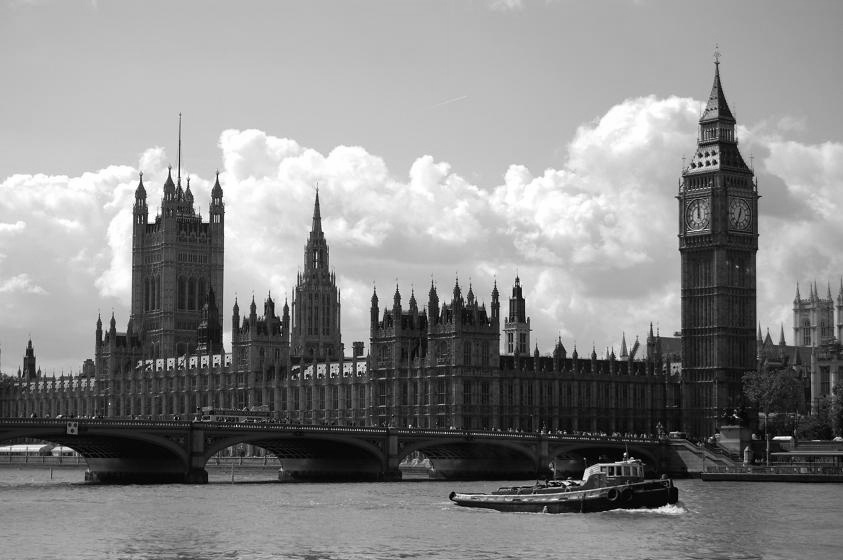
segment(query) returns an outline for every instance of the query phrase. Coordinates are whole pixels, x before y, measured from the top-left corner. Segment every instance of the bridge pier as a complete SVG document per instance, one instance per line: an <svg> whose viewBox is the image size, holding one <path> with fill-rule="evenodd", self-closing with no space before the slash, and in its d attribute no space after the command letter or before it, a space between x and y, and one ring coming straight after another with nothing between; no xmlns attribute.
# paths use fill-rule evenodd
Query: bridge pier
<svg viewBox="0 0 843 560"><path fill-rule="evenodd" d="M184 482L188 484L208 484L208 472L203 468L201 469L191 469L186 473Z"/></svg>

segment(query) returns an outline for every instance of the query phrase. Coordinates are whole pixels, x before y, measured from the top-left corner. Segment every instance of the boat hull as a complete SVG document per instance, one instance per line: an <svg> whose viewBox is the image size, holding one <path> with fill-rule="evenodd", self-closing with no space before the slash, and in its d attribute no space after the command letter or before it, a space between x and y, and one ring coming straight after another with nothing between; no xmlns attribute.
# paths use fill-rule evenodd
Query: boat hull
<svg viewBox="0 0 843 560"><path fill-rule="evenodd" d="M669 479L604 488L551 493L515 494L464 494L452 492L449 498L459 506L491 509L507 512L561 513L577 513L598 512L619 509L657 508L678 502L678 490Z"/></svg>

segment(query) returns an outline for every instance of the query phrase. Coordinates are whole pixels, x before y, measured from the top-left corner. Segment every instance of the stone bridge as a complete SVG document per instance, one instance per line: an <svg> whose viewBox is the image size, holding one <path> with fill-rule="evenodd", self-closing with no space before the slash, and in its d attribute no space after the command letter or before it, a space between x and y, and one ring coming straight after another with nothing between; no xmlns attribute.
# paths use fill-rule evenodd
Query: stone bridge
<svg viewBox="0 0 843 560"><path fill-rule="evenodd" d="M217 453L231 446L247 444L263 448L278 458L284 480L401 480L399 464L416 451L430 459L433 476L449 479L523 479L551 475L552 467L565 474L581 473L584 463L604 459L618 460L625 451L644 460L651 474L671 472L675 463L669 442L648 439L508 432L369 427L321 426L268 423L229 423L155 420L0 418L0 444L28 437L69 447L80 453L88 465L86 480L105 482L171 482L204 483L209 479L204 465Z"/></svg>

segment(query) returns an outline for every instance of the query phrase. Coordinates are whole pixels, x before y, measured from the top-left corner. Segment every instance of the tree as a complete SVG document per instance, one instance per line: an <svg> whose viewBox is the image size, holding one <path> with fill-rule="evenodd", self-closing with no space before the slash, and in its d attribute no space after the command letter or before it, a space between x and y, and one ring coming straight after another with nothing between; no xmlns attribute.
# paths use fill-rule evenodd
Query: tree
<svg viewBox="0 0 843 560"><path fill-rule="evenodd" d="M834 436L839 436L843 435L843 385L837 384L832 388L832 392L828 399L827 411L829 425Z"/></svg>
<svg viewBox="0 0 843 560"><path fill-rule="evenodd" d="M775 369L763 367L757 371L746 373L743 377L743 391L748 400L756 404L759 410L764 412L765 418L765 434L767 431L767 417L772 412L794 412L802 409L804 404L804 395L801 382L791 368Z"/></svg>

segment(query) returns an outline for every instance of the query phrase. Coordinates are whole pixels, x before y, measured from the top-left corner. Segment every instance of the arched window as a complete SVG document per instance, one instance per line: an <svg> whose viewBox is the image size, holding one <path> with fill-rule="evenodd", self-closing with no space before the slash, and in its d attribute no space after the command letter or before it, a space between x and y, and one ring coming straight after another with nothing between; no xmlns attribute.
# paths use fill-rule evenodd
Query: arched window
<svg viewBox="0 0 843 560"><path fill-rule="evenodd" d="M195 310L196 306L196 281L194 278L190 278L187 283L188 287L187 304L187 310Z"/></svg>
<svg viewBox="0 0 843 560"><path fill-rule="evenodd" d="M156 276L155 281L155 291L154 289L155 297L155 309L161 309L161 280L160 276Z"/></svg>
<svg viewBox="0 0 843 560"><path fill-rule="evenodd" d="M186 306L186 280L181 276L178 280L178 288L177 309L184 310Z"/></svg>
<svg viewBox="0 0 843 560"><path fill-rule="evenodd" d="M205 305L207 293L206 283L205 279L200 279L198 285L199 286L198 291L198 304L197 308L200 309Z"/></svg>
<svg viewBox="0 0 843 560"><path fill-rule="evenodd" d="M469 342L465 342L464 347L464 365L469 366L467 365L471 365L471 343Z"/></svg>
<svg viewBox="0 0 843 560"><path fill-rule="evenodd" d="M149 278L144 278L143 283L143 288L144 292L143 297L143 311L149 311L150 307L150 282Z"/></svg>
<svg viewBox="0 0 843 560"><path fill-rule="evenodd" d="M804 320L802 325L803 327L803 346L811 346L811 340L810 323L807 319Z"/></svg>

